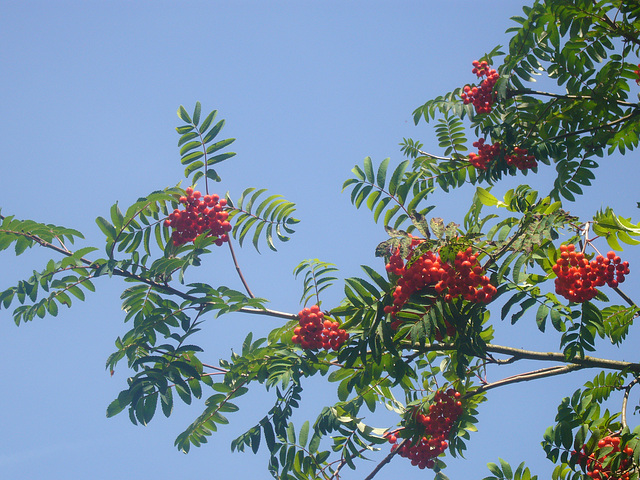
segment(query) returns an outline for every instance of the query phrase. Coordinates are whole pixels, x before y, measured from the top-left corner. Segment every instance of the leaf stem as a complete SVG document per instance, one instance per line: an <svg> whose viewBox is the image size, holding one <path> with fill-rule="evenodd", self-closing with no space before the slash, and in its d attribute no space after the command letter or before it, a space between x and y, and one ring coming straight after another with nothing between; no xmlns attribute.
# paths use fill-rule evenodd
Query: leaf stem
<svg viewBox="0 0 640 480"><path fill-rule="evenodd" d="M205 187L205 191L206 195L209 195L208 184L208 168L207 149L202 134L198 128L195 124L193 124L194 128L198 131L198 133L201 143L203 149L204 159L204 167Z"/></svg>

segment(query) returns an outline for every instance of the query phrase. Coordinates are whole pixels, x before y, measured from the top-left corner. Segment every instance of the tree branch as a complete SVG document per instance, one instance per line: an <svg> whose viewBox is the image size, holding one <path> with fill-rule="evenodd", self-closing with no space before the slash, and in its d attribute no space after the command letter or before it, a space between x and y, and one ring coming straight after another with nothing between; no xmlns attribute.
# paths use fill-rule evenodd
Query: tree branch
<svg viewBox="0 0 640 480"><path fill-rule="evenodd" d="M519 90L511 90L508 94L509 99L514 96L527 95L534 95L545 96L554 98L558 99L577 100L594 100L594 97L586 95L579 95L557 94L549 92L539 91L534 90L527 88ZM636 107L639 105L636 103L627 102L623 101L617 100L614 102L619 105L632 107Z"/></svg>
<svg viewBox="0 0 640 480"><path fill-rule="evenodd" d="M491 389L510 384L533 380L563 374L582 369L587 367L580 365L572 364L570 365L558 366L550 367L529 372L519 374L494 382L483 385L474 390L471 391L464 395L465 398L473 396Z"/></svg>
<svg viewBox="0 0 640 480"><path fill-rule="evenodd" d="M604 17L599 17L603 22L613 28L614 32L618 34L630 42L640 46L640 39L626 33L621 30L616 22L612 20L606 15L602 16Z"/></svg>
<svg viewBox="0 0 640 480"><path fill-rule="evenodd" d="M578 135L598 130L604 128L613 126L631 119L640 115L640 109L636 109L631 113L614 121L608 123L595 126L580 130L578 130L546 139L543 140L548 141L552 141L561 140L569 137Z"/></svg>
<svg viewBox="0 0 640 480"><path fill-rule="evenodd" d="M486 344L486 352L503 354L512 356L506 360L497 360L496 363L512 363L518 360L527 359L534 360L562 362L560 363L577 365L583 368L602 368L614 370L625 370L640 371L640 363L636 363L592 357L590 356L566 358L564 354L559 352L543 352L533 351L491 344ZM417 351L409 357L411 359L423 353L430 351L440 351L444 352L458 349L454 344L442 344L438 343L424 346L407 346Z"/></svg>
<svg viewBox="0 0 640 480"><path fill-rule="evenodd" d="M209 302L203 302L197 297L185 293L172 287L165 283L160 283L115 267L112 274L120 277L132 279L150 286L157 290L176 296L194 303L198 303L203 306L212 304ZM264 308L265 309L246 307L241 307L238 311L244 313L263 315L291 320L298 319L297 315ZM32 240L41 246L55 251L65 256L72 256L74 253L64 249L44 240L36 235L20 232L20 234ZM80 261L88 267L92 269L97 270L101 265L81 256ZM247 289L251 298L255 298L251 292ZM0 221L5 219L4 215L0 215Z"/></svg>
<svg viewBox="0 0 640 480"><path fill-rule="evenodd" d="M621 410L621 423L623 428L627 428L627 416L626 412L629 394L631 389L638 383L640 382L640 377L636 377L631 383L624 388L625 392L623 398Z"/></svg>

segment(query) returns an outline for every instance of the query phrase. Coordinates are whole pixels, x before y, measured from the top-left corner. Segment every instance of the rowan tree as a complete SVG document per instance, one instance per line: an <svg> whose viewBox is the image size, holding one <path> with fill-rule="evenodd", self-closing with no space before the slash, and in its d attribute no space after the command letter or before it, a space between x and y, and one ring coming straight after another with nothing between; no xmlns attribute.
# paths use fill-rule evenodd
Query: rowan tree
<svg viewBox="0 0 640 480"><path fill-rule="evenodd" d="M175 402L207 397L204 410L174 442L184 452L201 445L238 410L236 399L262 387L273 394L273 404L232 443L232 450L268 450L268 470L276 479L338 479L346 466L354 470L366 456L378 462L365 478L372 479L390 461L407 461L444 479L445 461L461 455L472 440L480 405L493 389L590 368L594 378L575 392L568 391L548 429L541 433L545 454L556 466L552 478L638 479L640 431L627 423L628 397L640 378L640 363L598 357L598 341L622 347L640 309L622 285L633 270L621 248L639 244L640 226L604 207L587 219L571 215L568 206L579 201L608 155L634 150L640 131L640 64L640 5L636 2L546 0L525 8L523 17L515 17L509 45L469 61L470 75L451 92L426 102L414 111L415 123L434 122L439 151L427 152L420 140L402 139L403 162L363 160L342 185L356 208L366 207L381 226L381 240L362 276L344 280L345 299L338 305L322 304L322 293L337 281L335 264L317 259L302 260L293 272L302 282L301 311L278 312L253 293L235 256L235 247L272 248L295 233L295 204L263 188L249 187L236 199L215 190L223 163L236 155L227 149L235 139L220 139L223 122L215 111L203 116L199 102L191 113L179 107L178 145L187 185L154 191L122 210L117 203L95 221L107 240L104 249L72 246L83 234L73 229L0 215L0 251L13 247L17 256L36 245L51 250L53 258L31 277L0 292L0 307L12 310L16 325L59 312L59 307L83 299L98 277L123 277L129 286L122 293L124 320L131 329L117 339L107 369L129 368L132 375L107 410L107 417L127 411L132 423L147 425L159 410L169 417ZM249 331L239 353L215 364L203 350L198 334L202 323L237 312L274 317L281 322L266 338L254 339ZM493 344L494 332L520 321L535 321L540 330L557 338L558 352L544 352ZM304 378L322 376L339 400L300 425L293 425L292 414L301 405ZM429 217L429 196L438 190L451 192L470 183L477 190L461 220ZM194 283L188 278L204 257L221 249L228 249L242 288L227 287L236 280L211 277L210 283ZM541 192L523 183L497 199L489 190L509 177L535 184L538 171L556 169L554 186ZM553 364L489 383L486 371L527 360ZM523 462L515 469L503 460L489 464L492 479L530 479L532 474ZM380 404L398 414L394 425L377 425L368 420ZM604 401L614 401L620 410L604 410ZM546 89L533 87L536 75Z"/></svg>

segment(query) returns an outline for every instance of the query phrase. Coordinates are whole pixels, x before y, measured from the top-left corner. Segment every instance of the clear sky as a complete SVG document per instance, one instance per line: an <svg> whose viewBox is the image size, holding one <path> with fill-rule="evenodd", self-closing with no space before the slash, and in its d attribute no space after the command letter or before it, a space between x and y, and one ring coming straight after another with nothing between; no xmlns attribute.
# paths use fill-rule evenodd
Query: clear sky
<svg viewBox="0 0 640 480"><path fill-rule="evenodd" d="M520 13L520 3L512 0L478 1L204 1L200 2L136 1L4 1L0 18L0 141L2 145L0 204L3 214L76 228L86 235L86 245L104 245L94 219L117 201L125 206L153 190L177 184L183 177L177 146L177 107L182 103L190 112L199 100L205 112L216 109L227 122L221 138L235 137L235 157L221 166L218 192L237 198L244 187L264 187L296 203L301 222L291 241L259 256L250 246L239 252L240 262L254 293L270 299L272 308L297 313L301 287L290 272L303 259L316 258L337 264L343 277L359 275L361 263L382 267L372 250L386 235L367 210L357 211L340 190L352 167L369 154L376 165L386 157L402 160L398 144L404 136L420 139L428 150L439 153L430 125L413 126L412 111L426 100L473 81L470 62L504 41L509 17ZM55 318L50 317L16 328L8 312L0 310L0 382L0 479L70 478L110 479L115 478L268 478L266 454L230 454L229 441L255 423L269 407L270 397L260 394L242 398L240 412L203 447L185 455L176 450L172 441L200 413L201 403L189 407L177 403L171 419L158 414L148 427L133 427L125 413L108 420L105 409L122 388L129 373L123 365L111 378L103 366L117 336L127 331L118 299L124 283L100 278L97 292ZM484 465L500 456L516 464L522 460L543 477L552 471L539 446L545 427L552 424L558 402L593 374L496 389L482 407L478 434L472 434L468 461L448 459L450 478L480 478L489 474ZM197 341L207 350L201 358L213 363L239 347L248 330L262 336L279 324L275 319L235 315L208 322ZM618 213L635 217L636 185L626 157L603 171L599 187L570 209L577 214L622 200ZM7 250L0 255L0 291L45 265L48 253L35 249L16 259ZM514 328L499 324L498 340L516 347L557 349L557 337L546 338L537 332L531 315ZM196 277L214 284L240 288L225 248L209 258ZM452 196L436 195L433 215L460 223L471 189ZM309 382L308 405L296 419L314 418L320 405L334 401L331 389ZM406 459L397 458L378 477L429 478L431 474L411 467ZM337 285L324 297L325 306L337 305L343 293ZM364 478L376 464L372 462L343 478ZM534 185L549 183L543 173L526 179ZM396 421L382 414L379 426L391 426ZM495 380L519 370L493 372Z"/></svg>

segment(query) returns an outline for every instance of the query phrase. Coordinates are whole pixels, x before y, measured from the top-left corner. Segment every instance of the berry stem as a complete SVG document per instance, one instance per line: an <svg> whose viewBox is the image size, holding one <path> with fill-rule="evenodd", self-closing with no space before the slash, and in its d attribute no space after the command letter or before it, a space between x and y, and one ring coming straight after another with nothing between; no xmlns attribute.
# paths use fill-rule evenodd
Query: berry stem
<svg viewBox="0 0 640 480"><path fill-rule="evenodd" d="M613 289L629 306L638 308L638 307L633 300L629 297L622 291L618 287L614 287ZM638 312L637 314L634 316L638 316Z"/></svg>
<svg viewBox="0 0 640 480"><path fill-rule="evenodd" d="M365 480L372 480L383 467L391 461L394 456L398 453L403 446L411 440L408 438L406 438L398 444L397 448L391 450L391 451L372 471L368 476L363 479Z"/></svg>
<svg viewBox="0 0 640 480"><path fill-rule="evenodd" d="M234 250L232 244L230 237L227 243L229 247L233 262L239 277L250 298L255 298L254 294L253 294L248 285L244 277L240 267L237 261Z"/></svg>

